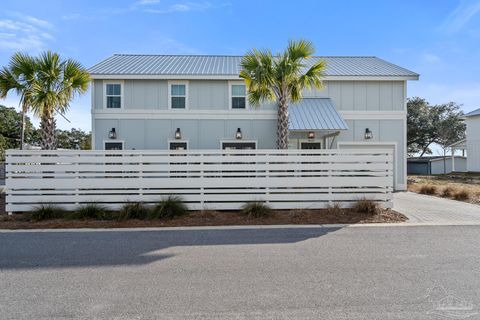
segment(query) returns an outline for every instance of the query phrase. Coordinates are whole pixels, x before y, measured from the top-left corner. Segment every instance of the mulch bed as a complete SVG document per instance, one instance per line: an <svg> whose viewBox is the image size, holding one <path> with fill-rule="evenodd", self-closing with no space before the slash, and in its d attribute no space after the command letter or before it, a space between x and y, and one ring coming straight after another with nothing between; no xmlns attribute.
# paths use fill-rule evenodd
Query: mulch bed
<svg viewBox="0 0 480 320"><path fill-rule="evenodd" d="M12 216L0 215L0 229L48 229L71 228L124 228L147 227L169 227L192 226L216 226L239 225L276 225L299 224L352 224L375 223L393 223L406 221L407 219L404 215L392 210L382 210L375 215L354 212L347 210L340 214L333 214L324 209L317 209L315 210L277 210L271 216L262 218L249 218L241 214L237 211L192 211L188 215L177 218L165 220L128 220L124 221L106 220L66 220L62 219L39 221L29 221L26 214L16 214Z"/></svg>

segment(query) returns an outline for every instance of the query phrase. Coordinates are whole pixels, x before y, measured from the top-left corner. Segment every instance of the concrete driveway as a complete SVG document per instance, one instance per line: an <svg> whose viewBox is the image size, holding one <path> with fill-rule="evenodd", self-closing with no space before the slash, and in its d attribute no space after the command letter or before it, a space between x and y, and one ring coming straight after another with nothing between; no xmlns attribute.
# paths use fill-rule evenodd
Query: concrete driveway
<svg viewBox="0 0 480 320"><path fill-rule="evenodd" d="M394 210L404 214L409 218L409 223L427 223L450 224L473 223L480 223L480 206L463 202L432 196L425 195L409 192L399 192L394 194Z"/></svg>

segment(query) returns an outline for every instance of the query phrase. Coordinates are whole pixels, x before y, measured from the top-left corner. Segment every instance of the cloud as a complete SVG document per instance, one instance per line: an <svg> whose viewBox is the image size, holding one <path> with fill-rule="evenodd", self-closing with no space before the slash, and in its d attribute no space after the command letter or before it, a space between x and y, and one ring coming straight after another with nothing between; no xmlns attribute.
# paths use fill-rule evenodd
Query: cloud
<svg viewBox="0 0 480 320"><path fill-rule="evenodd" d="M442 31L448 34L452 34L457 32L461 30L470 20L480 12L480 1L476 0L463 0L458 7L455 8L450 14L439 28Z"/></svg>
<svg viewBox="0 0 480 320"><path fill-rule="evenodd" d="M424 61L430 64L436 64L440 62L441 62L441 58L438 56L434 54L428 53L423 53L421 57L423 61Z"/></svg>
<svg viewBox="0 0 480 320"><path fill-rule="evenodd" d="M160 2L160 0L140 0L136 2L135 5L148 5L155 4Z"/></svg>
<svg viewBox="0 0 480 320"><path fill-rule="evenodd" d="M50 33L54 28L53 24L47 21L31 16L22 16L18 14L12 14L19 18L13 19L0 19L0 50L7 51L31 51L36 52L41 50L46 47L46 42L54 40L54 36Z"/></svg>
<svg viewBox="0 0 480 320"><path fill-rule="evenodd" d="M183 2L181 3L175 3L165 7L157 6L150 6L147 8L142 9L142 11L150 13L163 14L178 12L205 11L211 9L224 7L232 5L228 2L215 5L209 2ZM149 4L156 4L156 2L149 2ZM148 1L154 1L152 0L145 0Z"/></svg>

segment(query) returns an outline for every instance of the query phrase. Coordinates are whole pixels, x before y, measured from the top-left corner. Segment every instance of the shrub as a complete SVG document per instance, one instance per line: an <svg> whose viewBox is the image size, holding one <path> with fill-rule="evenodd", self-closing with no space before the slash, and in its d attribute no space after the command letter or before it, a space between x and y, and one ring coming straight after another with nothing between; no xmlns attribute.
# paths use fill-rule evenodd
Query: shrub
<svg viewBox="0 0 480 320"><path fill-rule="evenodd" d="M470 198L470 192L468 190L464 189L460 190L453 194L453 198L456 200L462 201L467 200Z"/></svg>
<svg viewBox="0 0 480 320"><path fill-rule="evenodd" d="M57 219L61 218L65 216L65 210L60 207L50 204L44 204L37 207L32 211L31 211L29 215L31 219L37 221L53 219Z"/></svg>
<svg viewBox="0 0 480 320"><path fill-rule="evenodd" d="M329 203L329 204L326 209L327 209L328 214L335 215L340 215L344 213L344 211L339 202L335 202L333 203Z"/></svg>
<svg viewBox="0 0 480 320"><path fill-rule="evenodd" d="M352 209L357 212L372 215L378 214L380 210L379 206L375 201L364 198L359 200L355 202Z"/></svg>
<svg viewBox="0 0 480 320"><path fill-rule="evenodd" d="M112 215L108 213L105 207L96 203L89 203L79 207L70 217L70 218L75 219L90 219L107 220L112 218Z"/></svg>
<svg viewBox="0 0 480 320"><path fill-rule="evenodd" d="M455 189L451 187L448 186L446 187L442 190L441 195L443 197L448 197L448 198L453 196L454 194Z"/></svg>
<svg viewBox="0 0 480 320"><path fill-rule="evenodd" d="M260 218L270 216L273 212L270 206L269 206L265 203L257 201L253 202L250 202L245 204L242 208L241 213L246 216L250 218Z"/></svg>
<svg viewBox="0 0 480 320"><path fill-rule="evenodd" d="M182 216L188 213L188 208L183 201L182 197L174 196L169 196L164 199L154 207L149 216L149 218L153 219L172 218Z"/></svg>
<svg viewBox="0 0 480 320"><path fill-rule="evenodd" d="M436 193L437 191L437 187L435 185L425 184L426 185L422 185L419 190L419 193L428 195L432 195Z"/></svg>
<svg viewBox="0 0 480 320"><path fill-rule="evenodd" d="M143 204L138 202L135 202L131 203L127 203L123 205L118 215L118 220L138 219L142 220L147 218L149 211L147 207Z"/></svg>

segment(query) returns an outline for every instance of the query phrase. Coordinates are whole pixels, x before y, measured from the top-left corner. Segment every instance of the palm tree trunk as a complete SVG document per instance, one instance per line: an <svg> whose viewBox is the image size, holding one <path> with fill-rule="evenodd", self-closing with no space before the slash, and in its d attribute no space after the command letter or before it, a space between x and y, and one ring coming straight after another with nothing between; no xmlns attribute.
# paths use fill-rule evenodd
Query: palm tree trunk
<svg viewBox="0 0 480 320"><path fill-rule="evenodd" d="M55 146L55 129L56 125L54 117L52 112L45 108L46 109L41 117L41 130L42 134L41 149L44 150L52 150L56 149Z"/></svg>
<svg viewBox="0 0 480 320"><path fill-rule="evenodd" d="M286 98L283 97L279 99L279 103L277 125L277 145L278 149L288 149L288 123L289 119L288 108L288 104Z"/></svg>

